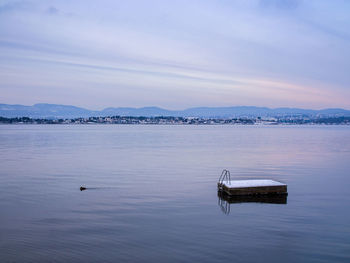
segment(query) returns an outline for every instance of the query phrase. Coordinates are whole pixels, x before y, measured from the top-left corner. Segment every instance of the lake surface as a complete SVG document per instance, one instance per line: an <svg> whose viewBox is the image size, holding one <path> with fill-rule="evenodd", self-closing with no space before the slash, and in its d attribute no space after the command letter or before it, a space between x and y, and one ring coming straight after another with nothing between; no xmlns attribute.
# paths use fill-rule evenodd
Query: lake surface
<svg viewBox="0 0 350 263"><path fill-rule="evenodd" d="M350 262L350 126L189 126L93 125L0 125L0 262L7 262ZM223 168L230 169L232 178L241 179L271 178L287 183L289 194L285 202L271 200L263 201L241 200L231 203L218 197L216 182ZM91 188L83 191L78 190L81 185Z"/></svg>

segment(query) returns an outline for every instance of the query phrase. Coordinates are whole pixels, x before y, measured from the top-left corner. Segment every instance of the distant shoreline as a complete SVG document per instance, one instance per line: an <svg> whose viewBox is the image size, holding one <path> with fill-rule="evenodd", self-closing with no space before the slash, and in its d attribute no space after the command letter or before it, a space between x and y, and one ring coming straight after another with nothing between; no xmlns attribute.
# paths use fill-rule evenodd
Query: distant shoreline
<svg viewBox="0 0 350 263"><path fill-rule="evenodd" d="M254 126L263 125L269 125L267 126L276 125L350 125L350 117L333 117L313 118L309 118L298 116L292 116L276 118L264 118L260 117L256 118L201 118L171 117L160 116L154 117L142 117L120 116L113 116L109 117L92 117L84 118L62 119L28 118L30 117L18 117L12 118L0 117L0 124L30 124L35 125L40 124L55 125L76 125L83 124L94 125L98 124L121 125L256 125Z"/></svg>

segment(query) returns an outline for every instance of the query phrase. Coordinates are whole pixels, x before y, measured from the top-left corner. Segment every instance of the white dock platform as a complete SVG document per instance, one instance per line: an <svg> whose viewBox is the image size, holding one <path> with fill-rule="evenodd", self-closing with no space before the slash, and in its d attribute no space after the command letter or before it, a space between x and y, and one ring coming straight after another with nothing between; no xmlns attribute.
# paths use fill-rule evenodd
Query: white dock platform
<svg viewBox="0 0 350 263"><path fill-rule="evenodd" d="M221 175L218 182L218 187L219 191L222 191L229 195L252 195L273 194L287 194L287 185L284 183L269 179L242 180L231 180L230 173L228 170L224 170Z"/></svg>
<svg viewBox="0 0 350 263"><path fill-rule="evenodd" d="M234 188L253 187L274 186L280 186L287 185L280 182L272 180L264 179L259 179L257 180L234 180L223 182L224 185L229 188Z"/></svg>
<svg viewBox="0 0 350 263"><path fill-rule="evenodd" d="M218 188L223 191L230 195L243 195L266 194L287 194L287 185L278 181L272 180L260 179L262 180L237 180L223 181L218 183Z"/></svg>

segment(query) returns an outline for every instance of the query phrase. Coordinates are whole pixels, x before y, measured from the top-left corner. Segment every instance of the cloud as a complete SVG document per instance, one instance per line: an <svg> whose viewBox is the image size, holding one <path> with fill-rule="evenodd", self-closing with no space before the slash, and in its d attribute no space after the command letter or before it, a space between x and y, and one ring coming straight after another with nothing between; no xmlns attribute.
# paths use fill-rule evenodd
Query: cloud
<svg viewBox="0 0 350 263"><path fill-rule="evenodd" d="M302 106L306 104L350 106L342 97L348 96L350 78L345 69L350 67L350 52L348 46L348 30L350 22L346 15L347 4L331 8L322 2L273 1L191 1L103 1L100 5L93 1L53 1L48 2L42 1L29 1L27 9L18 6L3 8L12 11L0 16L0 67L2 71L0 87L8 86L29 89L37 84L44 89L56 90L59 82L63 89L72 88L73 83L76 94L85 92L86 86L108 96L134 107L132 92L142 97L146 93L153 94L152 102L171 103L176 107L176 101L165 94L178 98L178 104L194 102L198 105L229 103L263 104L269 106ZM75 13L70 17L66 12ZM18 9L20 13L11 12ZM304 97L292 95L297 93ZM11 93L9 88L6 93Z"/></svg>
<svg viewBox="0 0 350 263"><path fill-rule="evenodd" d="M301 4L300 0L260 0L259 3L260 7L265 8L275 8L285 10L291 10L295 9Z"/></svg>
<svg viewBox="0 0 350 263"><path fill-rule="evenodd" d="M56 7L52 6L50 6L46 11L47 13L51 15L55 15L59 13L59 11Z"/></svg>
<svg viewBox="0 0 350 263"><path fill-rule="evenodd" d="M6 13L15 11L20 10L29 10L32 8L33 4L27 1L9 1L1 5L0 3L0 14L2 13Z"/></svg>

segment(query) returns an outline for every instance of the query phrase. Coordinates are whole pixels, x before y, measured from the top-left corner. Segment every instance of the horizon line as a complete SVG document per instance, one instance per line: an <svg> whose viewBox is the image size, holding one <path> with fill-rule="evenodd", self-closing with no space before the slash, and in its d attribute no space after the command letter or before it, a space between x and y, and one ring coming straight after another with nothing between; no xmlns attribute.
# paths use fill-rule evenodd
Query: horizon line
<svg viewBox="0 0 350 263"><path fill-rule="evenodd" d="M201 108L223 108L244 107L248 107L263 108L275 110L276 109L295 109L310 110L317 111L333 109L339 109L343 110L350 111L350 109L338 107L329 107L317 109L311 108L294 107L286 106L274 107L262 106L246 105L242 105L220 106L193 106L181 109L169 109L158 106L153 105L151 106L143 106L139 107L135 106L109 106L102 108L98 110L91 110L90 108L83 106L78 106L70 104L60 104L54 103L38 102L40 103L35 103L31 105L20 104L16 104L0 103L0 105L22 106L32 107L36 105L46 105L67 106L71 106L91 111L102 111L109 108L126 108L137 109L152 108L156 108L169 111L182 111L190 109Z"/></svg>

